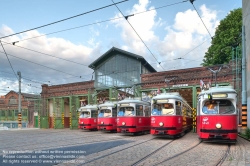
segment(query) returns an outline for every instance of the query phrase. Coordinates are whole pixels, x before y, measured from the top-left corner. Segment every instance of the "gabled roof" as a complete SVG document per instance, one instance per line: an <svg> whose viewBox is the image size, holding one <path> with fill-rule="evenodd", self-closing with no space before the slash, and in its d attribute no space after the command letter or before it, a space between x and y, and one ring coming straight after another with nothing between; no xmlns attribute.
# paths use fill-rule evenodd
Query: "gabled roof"
<svg viewBox="0 0 250 166"><path fill-rule="evenodd" d="M94 70L97 66L101 64L103 61L107 59L113 55L117 54L115 53L120 53L126 56L128 56L132 58L136 59L142 63L142 65L143 65L151 72L156 72L156 71L142 56L138 55L122 50L115 47L113 47L105 53L89 65L88 67Z"/></svg>
<svg viewBox="0 0 250 166"><path fill-rule="evenodd" d="M41 96L39 95L31 94L25 93L21 93L21 95L25 98L41 98ZM12 90L8 92L5 96L6 96L13 92L14 94L15 92L18 96L18 92L16 92Z"/></svg>

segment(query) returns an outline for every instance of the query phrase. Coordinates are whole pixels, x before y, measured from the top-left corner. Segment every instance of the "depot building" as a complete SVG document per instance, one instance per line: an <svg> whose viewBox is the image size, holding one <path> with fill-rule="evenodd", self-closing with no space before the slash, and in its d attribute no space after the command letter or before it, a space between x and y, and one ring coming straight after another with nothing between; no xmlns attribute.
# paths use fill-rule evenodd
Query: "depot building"
<svg viewBox="0 0 250 166"><path fill-rule="evenodd" d="M215 75L206 67L200 67L158 72L140 55L138 55L113 47L89 65L88 67L94 70L94 80L66 84L54 85L50 86L46 84L42 85L42 90L40 98L34 101L34 108L27 108L35 110L33 114L37 115L38 125L33 127L62 129L65 128L77 129L79 113L77 110L82 106L89 104L100 104L106 101L117 100L121 100L127 97L141 97L144 99L150 98L158 93L171 92L179 92L181 96L185 98L188 103L191 107L196 108L197 100L197 95L201 92L200 85L201 80L206 85L210 83L214 86L215 84ZM241 113L241 70L240 61L237 59L232 59L217 75L216 83L220 86L225 86L232 85L238 94L238 105ZM215 70L221 66L211 66L208 68ZM2 111L7 109L1 107L0 114L2 116ZM2 123L3 119L0 115L0 123ZM245 124L241 120L240 123Z"/></svg>

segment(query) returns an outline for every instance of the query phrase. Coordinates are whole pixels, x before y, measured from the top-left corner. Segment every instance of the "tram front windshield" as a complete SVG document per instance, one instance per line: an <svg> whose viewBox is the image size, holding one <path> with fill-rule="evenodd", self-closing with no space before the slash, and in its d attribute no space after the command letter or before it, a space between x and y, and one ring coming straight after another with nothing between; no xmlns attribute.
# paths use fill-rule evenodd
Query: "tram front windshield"
<svg viewBox="0 0 250 166"><path fill-rule="evenodd" d="M235 107L231 101L227 100L213 100L209 101L206 101L203 106L202 111L205 114L233 114L235 111Z"/></svg>
<svg viewBox="0 0 250 166"><path fill-rule="evenodd" d="M118 116L121 116L119 117L124 116L135 116L135 111L133 107L120 107L119 109Z"/></svg>
<svg viewBox="0 0 250 166"><path fill-rule="evenodd" d="M90 118L91 116L90 112L88 111L82 111L80 115L80 118Z"/></svg>
<svg viewBox="0 0 250 166"><path fill-rule="evenodd" d="M151 114L152 115L173 115L174 113L174 107L173 103L166 103L162 104L162 103L160 104L156 103L158 104L153 104L153 108Z"/></svg>
<svg viewBox="0 0 250 166"><path fill-rule="evenodd" d="M99 111L98 117L112 117L112 113L111 110L107 109L103 109Z"/></svg>

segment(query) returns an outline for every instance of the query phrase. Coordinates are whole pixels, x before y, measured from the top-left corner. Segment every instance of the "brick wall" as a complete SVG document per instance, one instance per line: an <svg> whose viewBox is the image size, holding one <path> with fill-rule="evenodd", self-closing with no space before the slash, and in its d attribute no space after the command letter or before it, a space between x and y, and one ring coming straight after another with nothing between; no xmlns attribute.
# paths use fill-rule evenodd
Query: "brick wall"
<svg viewBox="0 0 250 166"><path fill-rule="evenodd" d="M85 82L81 82L65 84L57 85L48 86L47 84L42 85L42 90L41 94L42 98L55 97L66 96L75 95L79 95L88 94L88 90L93 90L94 88L94 81L87 81Z"/></svg>
<svg viewBox="0 0 250 166"><path fill-rule="evenodd" d="M212 83L215 83L215 74L213 74L213 78L212 79L212 74L210 70L209 71L207 67L196 67L198 68L194 68L175 70L168 71L153 73L145 74L141 75L142 89L159 88L163 88L168 86L165 82L165 78L169 79L175 77L169 84L171 88L173 85L182 84L188 84L189 86L198 85L199 85L201 79L202 81L206 83L210 81L211 79ZM233 77L233 62L229 62L231 63L227 64L228 67L223 67L219 73L217 75L217 83L223 83L228 82L233 86L234 86ZM215 70L219 68L218 66L211 66L212 69ZM241 84L241 79L240 81L240 86Z"/></svg>

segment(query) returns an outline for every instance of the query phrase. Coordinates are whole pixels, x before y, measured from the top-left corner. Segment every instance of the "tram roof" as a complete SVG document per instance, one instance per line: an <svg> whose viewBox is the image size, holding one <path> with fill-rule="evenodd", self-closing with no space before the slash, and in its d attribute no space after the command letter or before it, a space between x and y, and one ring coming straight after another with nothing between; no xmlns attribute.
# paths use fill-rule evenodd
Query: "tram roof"
<svg viewBox="0 0 250 166"><path fill-rule="evenodd" d="M234 90L232 86L221 86L219 87L211 87L210 89L206 90L202 90L202 91L199 95L199 96L202 95L209 93L218 93L222 92L227 93L237 93L235 89Z"/></svg>
<svg viewBox="0 0 250 166"><path fill-rule="evenodd" d="M98 105L85 105L87 106L80 107L79 110L84 109L98 109Z"/></svg>
<svg viewBox="0 0 250 166"><path fill-rule="evenodd" d="M141 104L150 105L150 102L146 102L141 100L142 99L136 98L125 98L125 99L118 102L118 104L129 103L137 103Z"/></svg>
<svg viewBox="0 0 250 166"><path fill-rule="evenodd" d="M109 107L107 106L113 107L116 103L117 105L118 101L107 101L104 103L99 105L99 108L105 106L106 106Z"/></svg>
<svg viewBox="0 0 250 166"><path fill-rule="evenodd" d="M171 98L175 99L184 100L185 101L180 95L178 92L171 92L167 93L163 93L159 94L158 95L153 97L153 99L158 99L167 98Z"/></svg>
<svg viewBox="0 0 250 166"><path fill-rule="evenodd" d="M120 53L126 56L128 56L132 58L136 59L141 62L144 66L145 67L151 72L158 72L143 58L145 57L135 54L119 49L115 47L112 47L112 48L102 55L88 66L90 68L94 70L94 69L102 63L103 63L103 61L109 58L116 53Z"/></svg>

